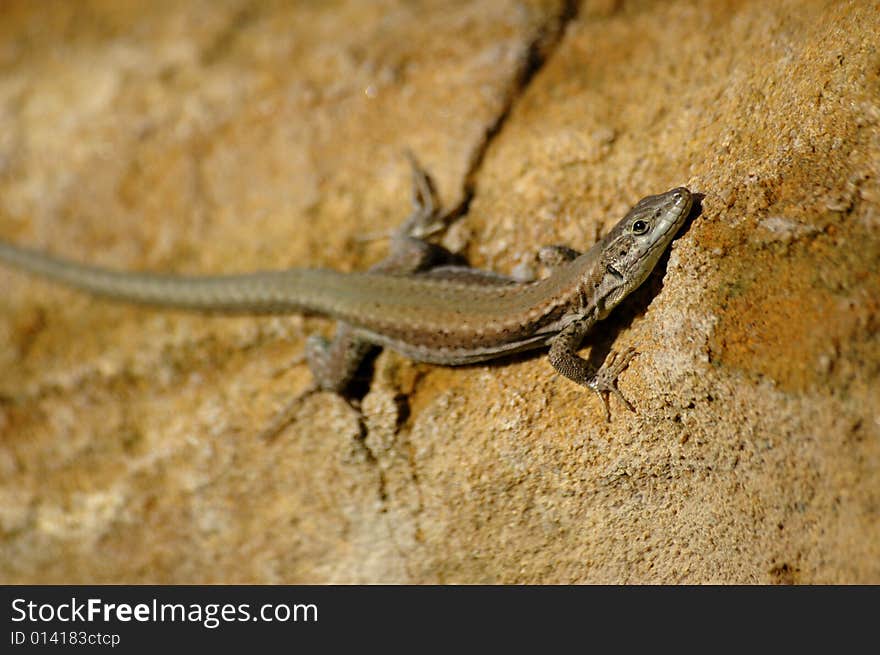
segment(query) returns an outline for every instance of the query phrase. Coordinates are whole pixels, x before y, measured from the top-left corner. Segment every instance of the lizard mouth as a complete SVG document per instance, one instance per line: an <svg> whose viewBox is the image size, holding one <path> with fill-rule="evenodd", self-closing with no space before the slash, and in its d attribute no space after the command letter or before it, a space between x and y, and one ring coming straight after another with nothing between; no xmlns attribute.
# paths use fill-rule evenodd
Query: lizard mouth
<svg viewBox="0 0 880 655"><path fill-rule="evenodd" d="M664 235L671 230L677 230L689 213L693 202L693 194L687 189L683 187L679 187L669 192L674 195L674 199L671 210L666 213L658 226L658 230L659 234Z"/></svg>
<svg viewBox="0 0 880 655"><path fill-rule="evenodd" d="M623 280L623 275L615 268L610 264L606 266L606 271L617 279L619 280Z"/></svg>
<svg viewBox="0 0 880 655"><path fill-rule="evenodd" d="M686 220L691 210L693 202L693 194L687 189L683 187L678 187L664 194L669 200L662 213L650 236L650 240L645 249L644 258L650 257L652 253L657 254L665 250L670 241L674 238Z"/></svg>

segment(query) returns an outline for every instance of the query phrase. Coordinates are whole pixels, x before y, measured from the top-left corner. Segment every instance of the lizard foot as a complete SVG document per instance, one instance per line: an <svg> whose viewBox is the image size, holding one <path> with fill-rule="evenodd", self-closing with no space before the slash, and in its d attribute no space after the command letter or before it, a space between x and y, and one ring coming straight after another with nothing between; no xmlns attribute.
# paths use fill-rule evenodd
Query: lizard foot
<svg viewBox="0 0 880 655"><path fill-rule="evenodd" d="M405 154L410 164L412 177L412 213L396 231L396 237L401 238L409 238L423 240L432 235L442 231L447 227L440 209L435 186L431 177L422 167L412 151L406 149Z"/></svg>
<svg viewBox="0 0 880 655"><path fill-rule="evenodd" d="M418 161L413 152L406 148L404 153L410 165L411 171L411 198L412 210L408 217L396 228L387 232L363 234L358 237L358 241L366 242L390 238L395 241L402 242L409 240L423 241L432 236L445 230L448 226L448 220L441 210L435 185L431 177Z"/></svg>
<svg viewBox="0 0 880 655"><path fill-rule="evenodd" d="M296 396L274 416L268 426L261 431L258 435L258 440L267 441L272 441L280 434L294 421L297 411L304 400L320 390L316 385L312 385Z"/></svg>
<svg viewBox="0 0 880 655"><path fill-rule="evenodd" d="M628 410L634 412L635 408L623 395L617 387L617 378L628 366L632 359L638 355L637 351L630 347L620 353L612 352L608 357L603 365L586 385L598 394L602 399L605 408L606 420L610 423L611 417L609 399L609 394L614 394Z"/></svg>
<svg viewBox="0 0 880 655"><path fill-rule="evenodd" d="M258 440L271 441L284 431L295 419L300 407L304 401L316 392L329 391L341 394L352 380L361 362L373 345L357 338L347 324L339 323L334 340L330 341L319 335L311 335L306 342L305 352L294 361L301 363L304 359L308 364L313 377L313 383L302 392L289 401L272 419L268 426L259 433Z"/></svg>

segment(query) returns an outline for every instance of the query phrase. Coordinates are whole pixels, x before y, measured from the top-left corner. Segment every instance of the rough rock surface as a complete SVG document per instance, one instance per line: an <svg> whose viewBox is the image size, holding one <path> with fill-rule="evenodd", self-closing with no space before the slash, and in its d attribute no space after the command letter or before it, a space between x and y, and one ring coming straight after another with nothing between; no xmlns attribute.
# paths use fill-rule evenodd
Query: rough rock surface
<svg viewBox="0 0 880 655"><path fill-rule="evenodd" d="M553 242L586 248L639 197L682 184L705 195L702 213L677 240L667 261L587 345L601 353L634 345L641 353L620 381L637 414L613 404L609 425L595 396L557 377L542 355L459 369L414 364L392 353L381 353L359 413L338 396L321 393L302 400L289 427L269 444L254 437L311 379L297 359L307 333L332 329L322 319L202 317L109 304L0 268L0 580L5 583L597 582L880 583L880 3L855 1L402 2L175 2L96 0L52 5L10 0L0 6L0 236L74 258L120 268L221 273L302 265L358 270L382 257L384 234L409 212L407 147L432 171L445 204L464 213L446 239L478 265L506 271L530 264L537 247Z"/></svg>

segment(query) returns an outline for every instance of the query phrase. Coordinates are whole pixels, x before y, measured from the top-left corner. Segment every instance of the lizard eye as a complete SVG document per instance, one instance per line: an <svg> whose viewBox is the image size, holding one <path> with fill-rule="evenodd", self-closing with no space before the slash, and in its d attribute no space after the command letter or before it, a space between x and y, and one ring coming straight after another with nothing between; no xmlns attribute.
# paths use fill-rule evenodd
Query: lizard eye
<svg viewBox="0 0 880 655"><path fill-rule="evenodd" d="M641 235L647 232L649 228L649 226L647 222L643 220L636 220L632 225L632 232L637 235Z"/></svg>

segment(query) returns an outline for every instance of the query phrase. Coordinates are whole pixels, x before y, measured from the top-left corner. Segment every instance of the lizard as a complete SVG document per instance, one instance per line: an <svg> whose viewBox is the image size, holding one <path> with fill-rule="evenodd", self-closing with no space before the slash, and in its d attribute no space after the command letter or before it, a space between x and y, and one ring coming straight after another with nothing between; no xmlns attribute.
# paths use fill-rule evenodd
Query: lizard
<svg viewBox="0 0 880 655"><path fill-rule="evenodd" d="M524 281L482 269L439 263L449 253L426 239L444 228L447 220L436 208L434 187L428 175L413 160L413 213L392 236L391 255L365 272L344 273L326 269L302 268L228 275L183 275L115 270L87 265L0 240L0 262L100 297L157 307L213 313L322 315L337 320L337 332L332 342L314 335L307 340L304 354L318 389L342 392L352 380L361 361L374 346L388 347L418 362L455 366L477 363L528 350L549 347L549 362L559 374L597 393L604 403L606 420L611 421L609 394L614 394L629 411L635 409L617 388L617 378L637 354L633 348L611 353L601 367L595 367L577 353L584 337L648 276L689 215L695 196L684 186L643 198L602 238L584 253L564 246L548 246L539 251L539 259L551 269L543 279Z"/></svg>

